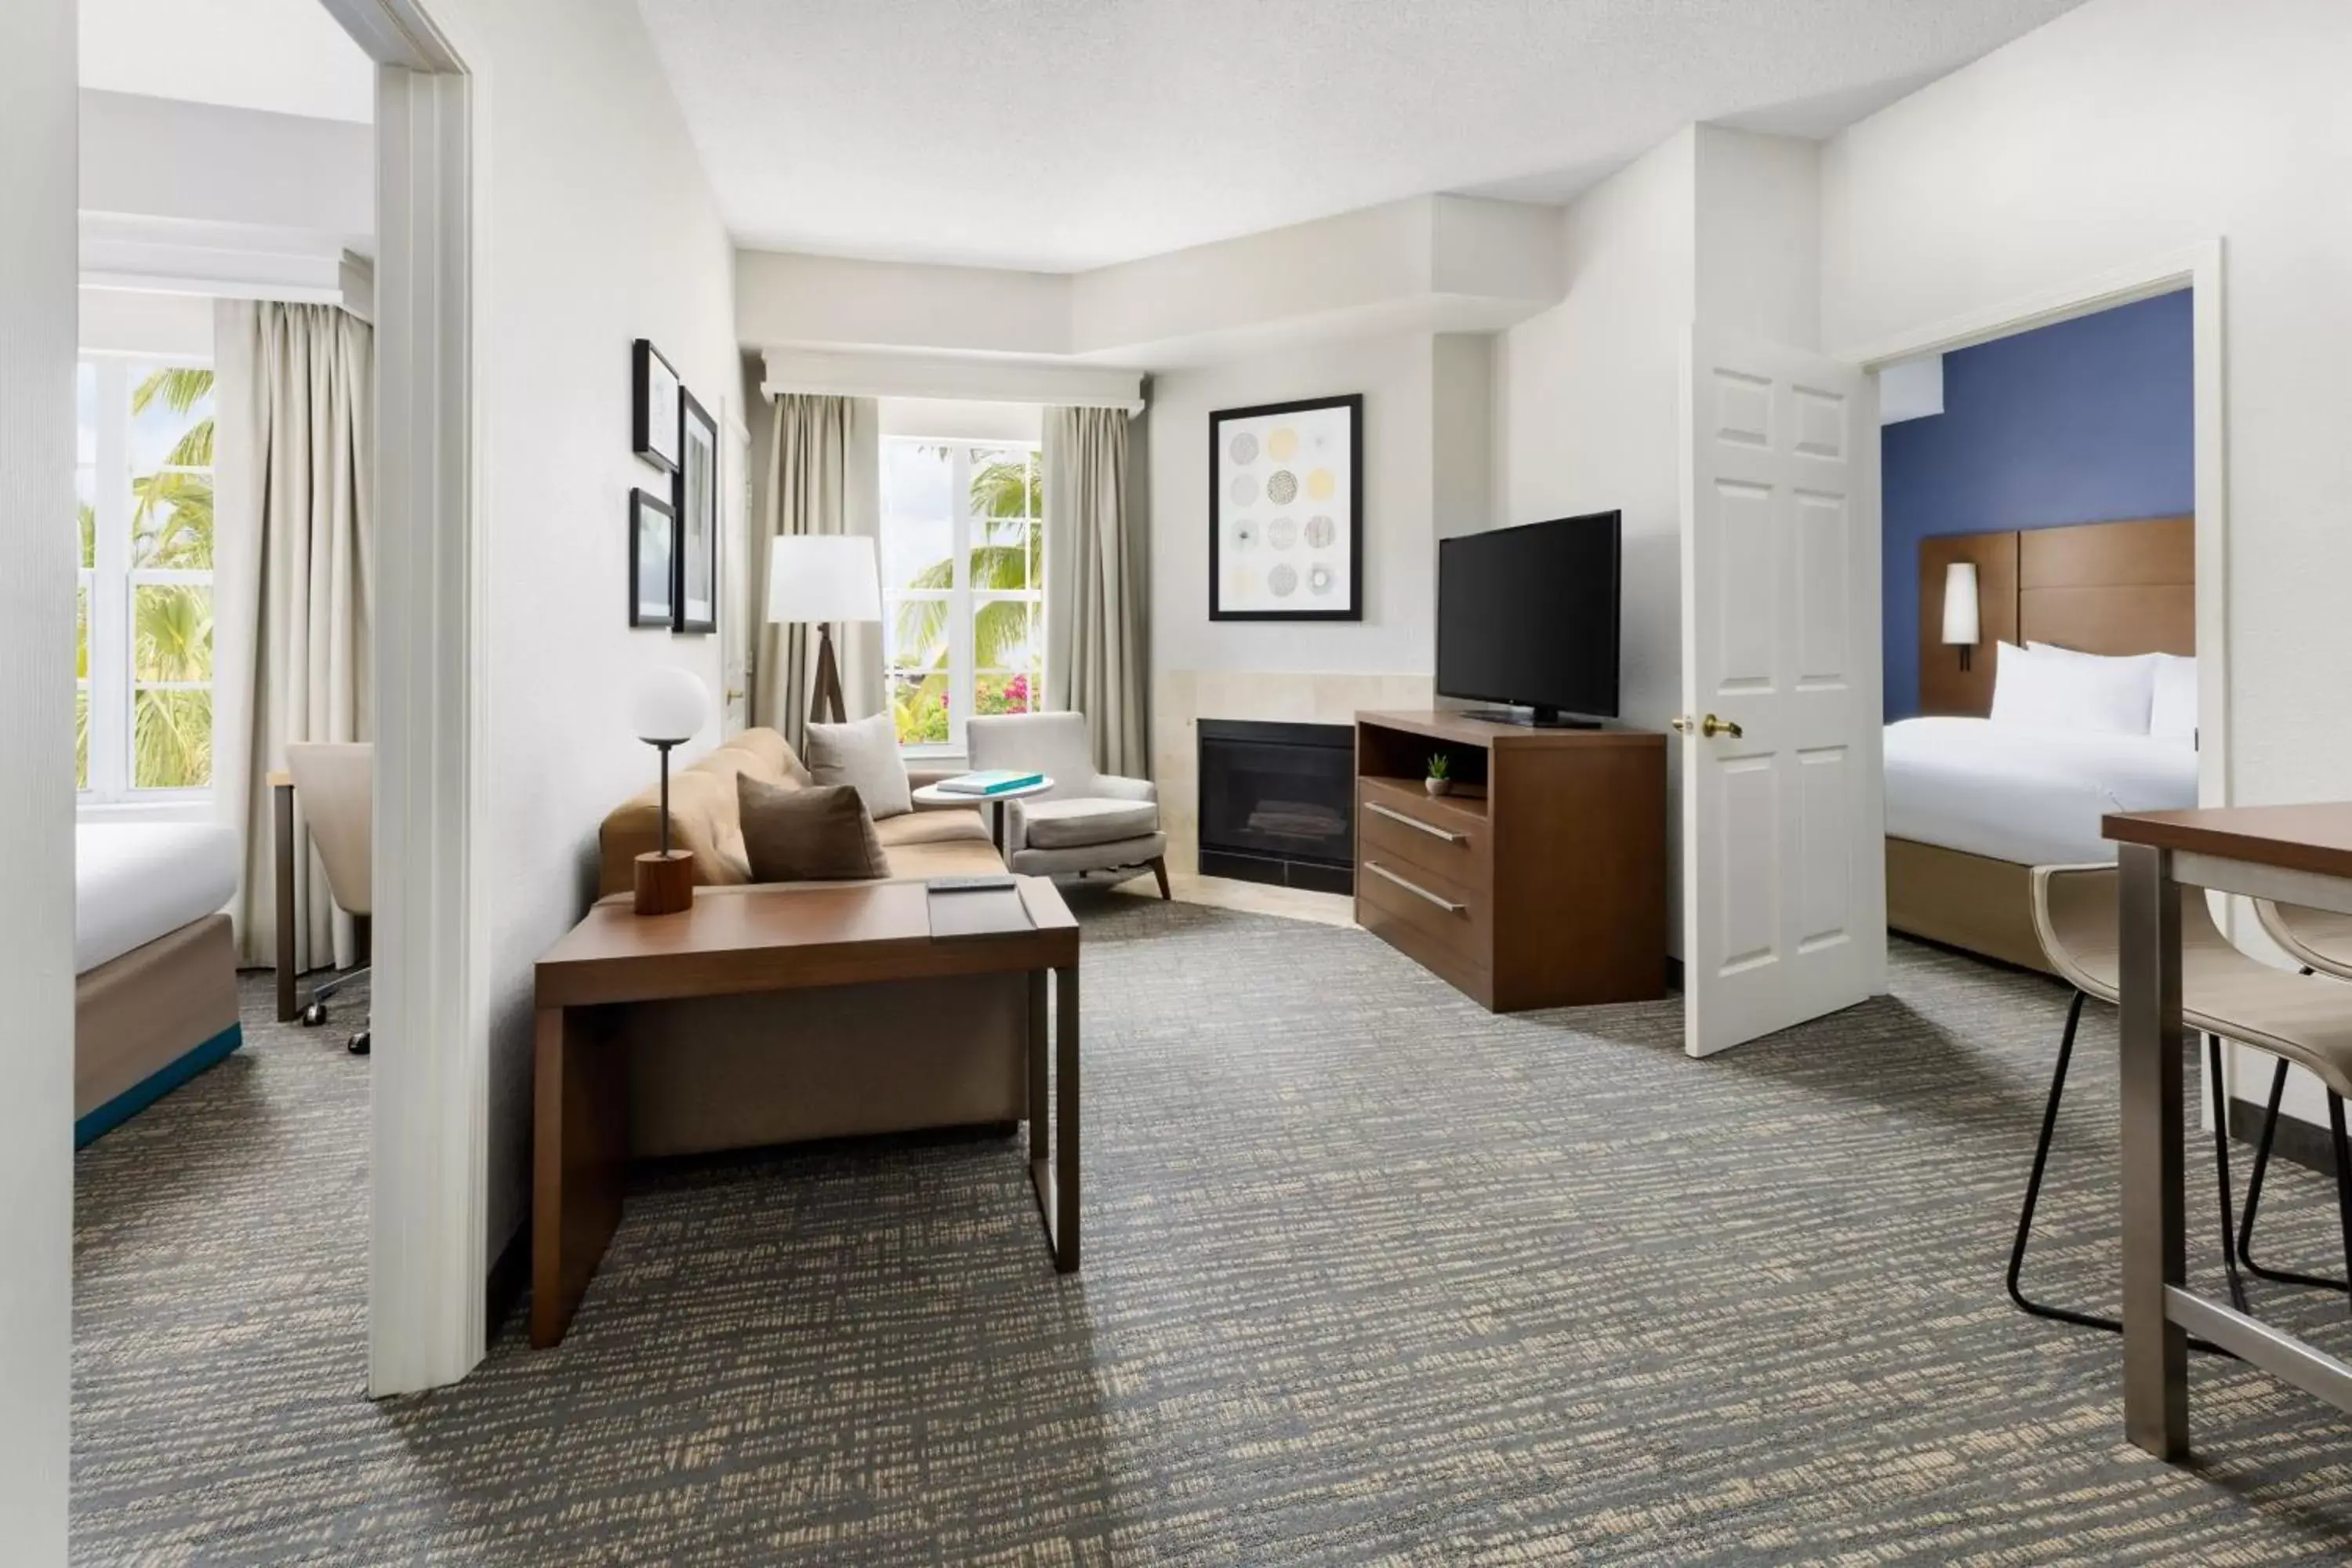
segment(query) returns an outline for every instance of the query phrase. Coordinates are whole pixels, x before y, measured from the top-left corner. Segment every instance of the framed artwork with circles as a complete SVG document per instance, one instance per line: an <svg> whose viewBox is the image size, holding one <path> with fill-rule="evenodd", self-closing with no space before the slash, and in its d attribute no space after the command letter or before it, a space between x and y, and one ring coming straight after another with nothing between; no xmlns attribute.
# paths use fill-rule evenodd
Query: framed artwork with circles
<svg viewBox="0 0 2352 1568"><path fill-rule="evenodd" d="M1362 620L1361 394L1212 412L1210 418L1210 612L1212 620Z"/></svg>

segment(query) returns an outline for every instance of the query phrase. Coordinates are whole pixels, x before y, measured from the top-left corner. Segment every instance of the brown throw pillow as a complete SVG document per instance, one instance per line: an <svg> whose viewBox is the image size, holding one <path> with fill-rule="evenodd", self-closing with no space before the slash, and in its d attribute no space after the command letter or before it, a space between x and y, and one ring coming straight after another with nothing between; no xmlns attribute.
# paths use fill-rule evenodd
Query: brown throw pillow
<svg viewBox="0 0 2352 1568"><path fill-rule="evenodd" d="M737 778L740 826L752 881L759 883L880 878L889 875L887 860L872 821L856 788L848 785L810 786L770 783L740 773Z"/></svg>

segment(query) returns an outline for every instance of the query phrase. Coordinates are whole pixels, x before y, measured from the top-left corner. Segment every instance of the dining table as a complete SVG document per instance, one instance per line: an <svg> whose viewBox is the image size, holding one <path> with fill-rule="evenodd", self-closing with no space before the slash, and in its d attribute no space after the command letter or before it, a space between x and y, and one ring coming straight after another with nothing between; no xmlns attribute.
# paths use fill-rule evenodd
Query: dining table
<svg viewBox="0 0 2352 1568"><path fill-rule="evenodd" d="M2106 816L2102 833L2116 845L2119 870L2122 1280L2125 1426L2131 1443L2168 1461L2189 1455L2188 1340L2192 1333L2342 1411L2352 1412L2352 1365L2238 1310L2189 1289L2185 1268L2184 1029L2181 1013L2180 892L2185 886L2352 915L2352 803L2234 806Z"/></svg>

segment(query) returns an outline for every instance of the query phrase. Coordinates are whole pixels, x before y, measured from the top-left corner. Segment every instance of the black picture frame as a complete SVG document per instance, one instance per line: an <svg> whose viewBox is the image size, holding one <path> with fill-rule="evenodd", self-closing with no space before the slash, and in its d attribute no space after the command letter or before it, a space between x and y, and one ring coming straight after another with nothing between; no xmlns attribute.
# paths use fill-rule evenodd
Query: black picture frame
<svg viewBox="0 0 2352 1568"><path fill-rule="evenodd" d="M675 612L677 533L674 510L668 502L641 489L632 489L629 506L629 624L635 627L672 628Z"/></svg>
<svg viewBox="0 0 2352 1568"><path fill-rule="evenodd" d="M674 367L646 338L635 340L632 354L632 442L635 456L672 474L678 467L681 437L680 403L685 388Z"/></svg>
<svg viewBox="0 0 2352 1568"><path fill-rule="evenodd" d="M673 632L683 635L706 635L717 631L719 596L719 430L714 418L691 394L681 386L679 396L679 464L673 475L672 501L677 542L673 552Z"/></svg>
<svg viewBox="0 0 2352 1568"><path fill-rule="evenodd" d="M1361 622L1364 598L1362 394L1351 394L1212 411L1208 422L1208 609L1211 621L1261 622L1276 621ZM1349 542L1344 603L1327 608L1230 608L1226 607L1222 541L1226 530L1229 497L1220 479L1228 427L1236 422L1344 408L1348 415L1347 485L1345 531Z"/></svg>

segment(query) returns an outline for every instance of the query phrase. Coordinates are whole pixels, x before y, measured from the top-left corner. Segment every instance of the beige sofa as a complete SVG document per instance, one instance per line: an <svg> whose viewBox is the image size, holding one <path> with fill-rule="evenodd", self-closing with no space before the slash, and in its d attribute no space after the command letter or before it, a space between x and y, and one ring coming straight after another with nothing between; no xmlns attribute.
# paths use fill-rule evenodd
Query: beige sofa
<svg viewBox="0 0 2352 1568"><path fill-rule="evenodd" d="M631 1152L643 1156L679 1154L828 1137L1018 1121L1024 1115L1028 989L1024 975L883 984L636 1005L624 1009L620 1027L630 1046ZM698 899L737 897L760 886L751 882L738 814L736 775L805 784L810 776L777 731L746 731L671 776L671 845L692 855ZM1004 870L977 807L952 807L886 817L875 824L895 880ZM611 812L600 831L600 896L630 897L635 857L659 845L658 787L651 787ZM946 774L913 774L916 786Z"/></svg>

